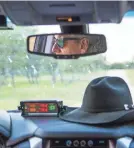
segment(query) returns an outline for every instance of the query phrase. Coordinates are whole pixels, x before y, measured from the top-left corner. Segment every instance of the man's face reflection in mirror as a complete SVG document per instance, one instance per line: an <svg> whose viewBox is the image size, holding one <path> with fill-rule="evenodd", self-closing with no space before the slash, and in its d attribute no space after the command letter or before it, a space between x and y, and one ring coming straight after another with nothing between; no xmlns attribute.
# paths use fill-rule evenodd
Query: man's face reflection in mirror
<svg viewBox="0 0 134 148"><path fill-rule="evenodd" d="M84 54L88 52L89 40L86 36L82 35L83 36L77 35L79 36L75 35L55 35L54 38L54 43L52 48L52 52L56 54L65 55L80 54Z"/></svg>

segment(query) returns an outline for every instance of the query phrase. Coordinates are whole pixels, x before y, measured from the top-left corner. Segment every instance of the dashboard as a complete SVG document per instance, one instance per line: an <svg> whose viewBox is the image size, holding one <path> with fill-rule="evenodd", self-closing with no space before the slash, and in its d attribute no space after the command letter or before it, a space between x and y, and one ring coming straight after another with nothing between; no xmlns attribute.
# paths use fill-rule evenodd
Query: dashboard
<svg viewBox="0 0 134 148"><path fill-rule="evenodd" d="M89 147L96 148L125 148L134 147L133 141L134 133L134 124L133 122L125 124L119 125L99 125L99 126L79 124L75 123L68 122L60 119L56 116L55 115L51 116L37 116L31 117L29 116L25 117L21 115L21 111L0 111L0 131L1 135L0 142L1 144L2 138L3 137L5 137L5 141L3 139L3 143L5 142L6 146L6 148L64 148L68 147L73 148L91 148ZM75 108L70 108L71 111ZM5 147L2 147L0 144L0 148L3 148Z"/></svg>

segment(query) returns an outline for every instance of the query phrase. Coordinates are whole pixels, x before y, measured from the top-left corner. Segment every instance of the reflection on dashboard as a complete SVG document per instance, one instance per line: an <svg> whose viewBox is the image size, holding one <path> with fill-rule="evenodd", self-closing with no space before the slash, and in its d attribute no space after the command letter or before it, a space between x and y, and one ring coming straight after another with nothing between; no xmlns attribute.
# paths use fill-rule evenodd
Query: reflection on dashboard
<svg viewBox="0 0 134 148"><path fill-rule="evenodd" d="M43 148L42 143L42 138L34 137L33 137L29 139L30 147L31 148Z"/></svg>

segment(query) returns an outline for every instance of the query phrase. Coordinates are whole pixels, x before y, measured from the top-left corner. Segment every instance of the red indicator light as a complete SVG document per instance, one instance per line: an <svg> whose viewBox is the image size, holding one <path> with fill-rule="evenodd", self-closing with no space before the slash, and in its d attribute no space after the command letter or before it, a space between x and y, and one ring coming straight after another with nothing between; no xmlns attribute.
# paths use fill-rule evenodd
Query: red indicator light
<svg viewBox="0 0 134 148"><path fill-rule="evenodd" d="M29 112L36 112L36 108L29 108Z"/></svg>
<svg viewBox="0 0 134 148"><path fill-rule="evenodd" d="M41 103L40 106L40 107L44 108L48 107L48 104Z"/></svg>
<svg viewBox="0 0 134 148"><path fill-rule="evenodd" d="M40 107L39 112L48 112L48 109L46 108L41 108Z"/></svg>

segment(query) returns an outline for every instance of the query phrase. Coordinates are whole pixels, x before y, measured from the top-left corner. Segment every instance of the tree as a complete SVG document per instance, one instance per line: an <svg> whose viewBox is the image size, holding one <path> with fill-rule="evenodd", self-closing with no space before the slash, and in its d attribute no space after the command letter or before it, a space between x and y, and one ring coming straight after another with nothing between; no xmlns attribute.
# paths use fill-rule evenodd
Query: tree
<svg viewBox="0 0 134 148"><path fill-rule="evenodd" d="M26 62L24 60L25 55L27 54L26 47L26 39L27 35L32 34L30 33L35 33L36 31L35 29L31 29L31 30L27 28L15 27L15 30L5 30L0 32L0 66L0 70L3 74L4 77L6 77L6 73L10 74L11 80L12 85L15 85L15 75L17 71L18 70L25 66Z"/></svg>

